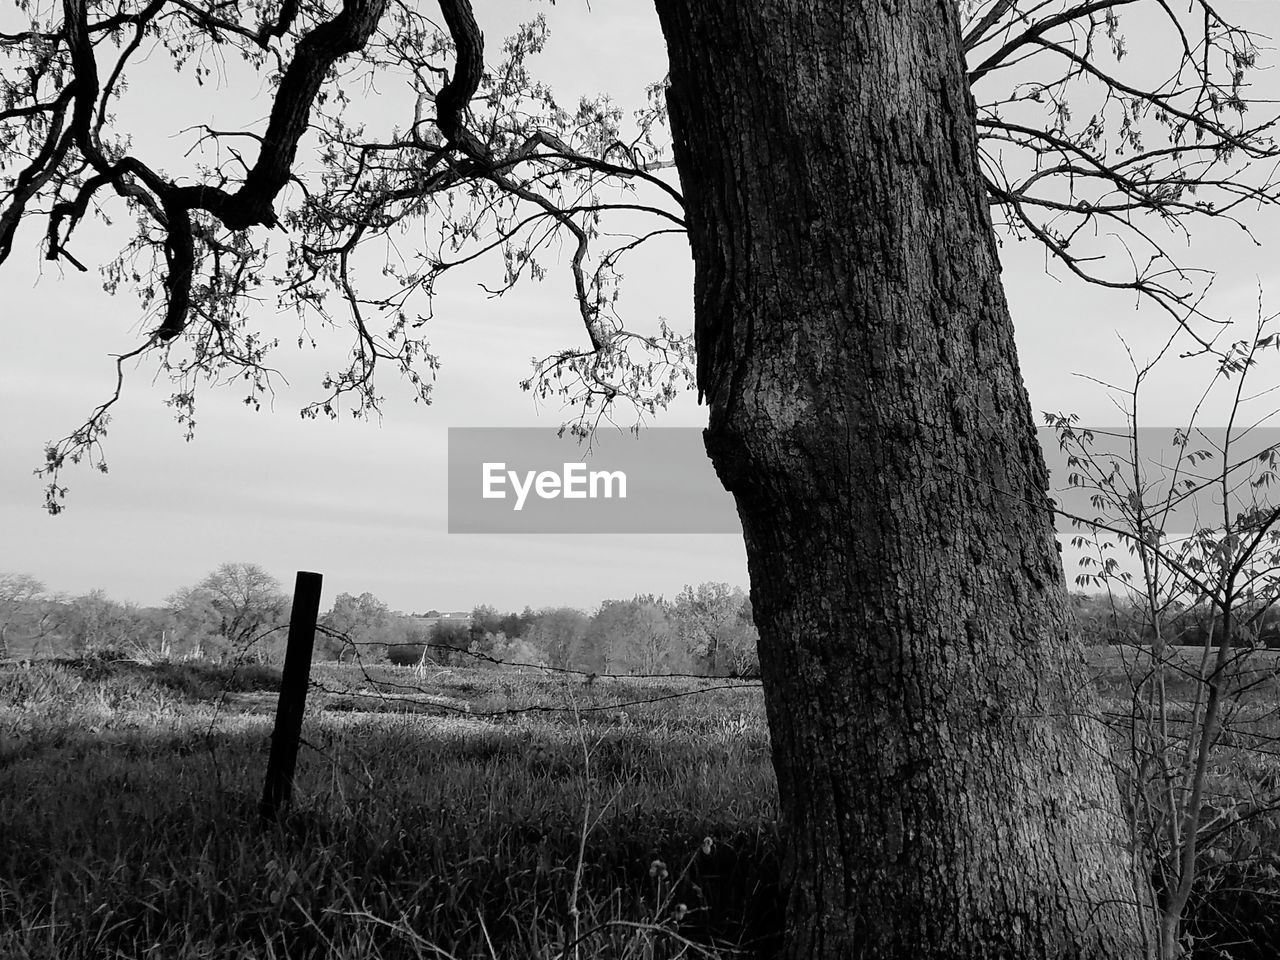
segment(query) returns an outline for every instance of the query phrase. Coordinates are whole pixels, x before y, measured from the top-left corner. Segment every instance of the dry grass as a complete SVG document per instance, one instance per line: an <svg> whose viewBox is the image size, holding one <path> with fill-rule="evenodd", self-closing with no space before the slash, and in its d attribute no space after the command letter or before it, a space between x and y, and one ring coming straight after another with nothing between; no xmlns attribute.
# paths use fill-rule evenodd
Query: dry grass
<svg viewBox="0 0 1280 960"><path fill-rule="evenodd" d="M299 763L296 807L282 822L264 827L256 819L278 675L266 668L234 671L197 664L41 663L0 672L0 958L330 958L334 960L624 958L772 956L781 933L775 793L759 690L748 688L681 696L700 684L685 680L584 681L456 669L419 676L407 669L318 666ZM1223 945L1242 936L1258 942L1230 949L1235 958L1276 955L1256 915L1269 915L1280 859L1280 816L1261 811L1228 823L1206 855L1197 931ZM1240 745L1223 752L1215 776L1216 797L1276 796L1280 770L1275 758ZM1126 711L1127 660L1116 652L1093 650L1089 657L1111 710ZM1240 721L1278 734L1269 683L1253 689Z"/></svg>
<svg viewBox="0 0 1280 960"><path fill-rule="evenodd" d="M772 775L756 691L737 691L624 710L588 710L620 699L602 683L570 691L585 712L489 718L404 711L403 701L382 701L381 712L353 712L341 693L316 696L297 775L298 806L281 824L262 829L254 818L272 718L218 706L217 685L182 676L182 669L41 664L0 674L0 728L11 744L0 763L0 957L147 957L514 958L691 956L751 947L778 928ZM439 679L452 687L428 690L421 703L492 711L505 702L567 701L563 684L472 672ZM268 677L234 683L241 698L271 684ZM404 683L407 676L388 669L382 680ZM655 860L668 865L665 876L649 874ZM348 670L343 679L378 688Z"/></svg>

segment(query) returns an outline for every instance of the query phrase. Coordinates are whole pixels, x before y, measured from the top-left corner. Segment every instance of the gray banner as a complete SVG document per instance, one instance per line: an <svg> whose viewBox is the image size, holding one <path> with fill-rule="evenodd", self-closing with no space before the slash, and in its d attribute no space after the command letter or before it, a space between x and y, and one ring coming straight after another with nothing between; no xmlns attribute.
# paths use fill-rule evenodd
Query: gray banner
<svg viewBox="0 0 1280 960"><path fill-rule="evenodd" d="M742 534L732 497L723 489L705 452L701 428L647 428L638 435L601 429L588 446L547 428L450 428L448 432L448 533L647 533Z"/></svg>
<svg viewBox="0 0 1280 960"><path fill-rule="evenodd" d="M600 430L589 447L550 428L450 428L448 432L448 529L450 533L567 533L742 534L732 497L722 488L706 455L700 428L647 428L637 436L620 431ZM1222 522L1223 489L1214 479L1222 474L1226 428L1205 428L1186 436L1171 428L1142 428L1137 437L1139 471L1148 509L1168 507L1163 526L1170 534ZM1065 450L1056 429L1041 427L1038 434L1050 473L1050 493L1061 510L1078 517L1114 522L1122 515L1114 500L1125 496L1135 483L1132 440L1123 428L1091 428L1092 442L1068 441ZM1268 452L1280 444L1280 428L1236 430L1226 455L1230 464L1239 465L1227 496L1231 517L1265 501L1267 486L1252 484L1269 465ZM1081 533L1065 516L1055 519L1059 534ZM1077 438L1087 429L1076 426Z"/></svg>

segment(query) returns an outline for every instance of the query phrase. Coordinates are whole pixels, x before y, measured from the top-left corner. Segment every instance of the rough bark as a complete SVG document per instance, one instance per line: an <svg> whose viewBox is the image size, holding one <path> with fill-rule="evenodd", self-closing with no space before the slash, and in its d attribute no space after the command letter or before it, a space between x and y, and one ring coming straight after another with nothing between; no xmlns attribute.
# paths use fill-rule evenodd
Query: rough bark
<svg viewBox="0 0 1280 960"><path fill-rule="evenodd" d="M1143 956L1149 892L1131 868L1130 844L1092 689L1066 628L1065 588L1045 498L1047 479L1019 369L988 208L977 169L973 109L965 79L956 9L950 0L763 0L656 0L671 60L669 103L694 259L699 388L710 405L707 449L743 520L782 814L788 834L789 956L796 958L1135 958Z"/></svg>

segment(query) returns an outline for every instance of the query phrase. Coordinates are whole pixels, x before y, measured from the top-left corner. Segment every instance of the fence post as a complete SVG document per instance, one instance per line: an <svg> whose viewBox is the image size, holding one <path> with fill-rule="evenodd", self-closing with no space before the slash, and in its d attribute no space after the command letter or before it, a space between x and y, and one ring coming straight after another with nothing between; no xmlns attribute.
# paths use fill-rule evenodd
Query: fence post
<svg viewBox="0 0 1280 960"><path fill-rule="evenodd" d="M291 801L294 772L300 737L321 593L322 574L300 571L297 575L280 690L263 795L259 808L261 819L272 819Z"/></svg>

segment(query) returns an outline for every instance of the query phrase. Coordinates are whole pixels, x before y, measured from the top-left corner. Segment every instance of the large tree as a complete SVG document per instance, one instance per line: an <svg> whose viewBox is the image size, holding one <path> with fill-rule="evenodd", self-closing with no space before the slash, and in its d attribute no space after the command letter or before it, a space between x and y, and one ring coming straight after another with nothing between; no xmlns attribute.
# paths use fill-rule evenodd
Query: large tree
<svg viewBox="0 0 1280 960"><path fill-rule="evenodd" d="M1140 290L1201 340L1194 289L1170 281L1159 233L1132 229L1146 211L1175 224L1273 198L1272 185L1240 164L1274 154L1264 128L1243 123L1254 44L1202 1L1186 16L1161 0L898 0L893 4L843 0L656 0L671 69L633 125L604 97L564 111L527 70L546 37L540 20L519 29L492 70L468 0L438 0L442 26L410 3L174 0L64 1L53 7L29 0L30 29L0 38L8 57L0 139L10 180L0 210L0 260L7 258L25 216L46 215L45 256L80 267L69 242L79 223L113 193L139 218L138 236L107 271L110 285L136 285L155 322L133 354L155 353L174 376L179 419L191 420L198 378L233 371L265 389L267 342L245 307L277 271L288 303L323 311L326 288L341 294L355 335L349 362L328 377L311 414L376 407L375 368L388 362L427 397L434 361L409 305L441 276L491 245L505 251L503 289L542 269L538 252L550 236L568 235L575 297L587 341L538 363L528 387L568 393L582 405L581 428L623 398L653 410L678 389L690 345L666 325L640 334L611 311L619 258L652 236L686 229L695 267L696 386L709 405L708 452L742 516L788 854L789 957L1130 958L1148 953L1149 887L1126 830L1095 704L1066 630L1065 596L1039 453L999 275L991 206L1087 280ZM135 54L155 39L203 76L211 50L232 48L276 80L267 125L246 132L201 128L207 167L173 174L132 150L112 111ZM1172 67L1146 86L1115 67L1124 51L1118 12L1146 8L1166 29ZM363 292L353 279L366 240L400 238L407 221L441 222L438 245L387 265L390 285ZM360 76L405 81L405 120L391 130L366 130L352 105ZM60 471L68 460L97 453L111 400L47 454L50 509L61 507ZM1092 222L1111 222L1135 251L1131 277L1102 273L1082 237ZM610 244L598 225L604 215L652 219L639 235ZM291 238L278 272L261 238L278 226ZM669 109L678 187L666 173L661 130ZM1089 121L1072 120L1070 96L1081 89ZM605 195L608 182L635 195Z"/></svg>
<svg viewBox="0 0 1280 960"><path fill-rule="evenodd" d="M1016 355L978 156L954 6L914 0L895 8L838 4L781 11L658 3L671 58L671 118L694 256L699 385L710 406L707 448L742 517L782 815L792 838L787 864L794 957L1126 957L1142 955L1140 896L1105 739L1067 635L1064 583L1046 500L1047 477Z"/></svg>

